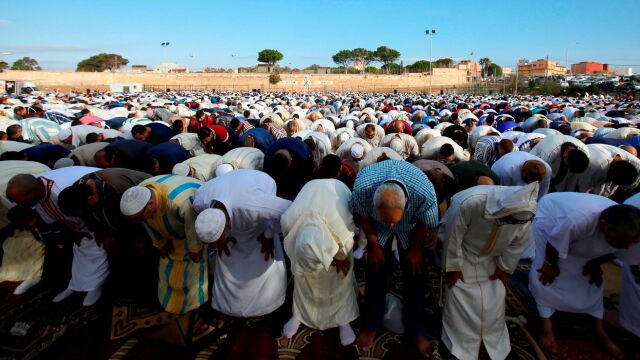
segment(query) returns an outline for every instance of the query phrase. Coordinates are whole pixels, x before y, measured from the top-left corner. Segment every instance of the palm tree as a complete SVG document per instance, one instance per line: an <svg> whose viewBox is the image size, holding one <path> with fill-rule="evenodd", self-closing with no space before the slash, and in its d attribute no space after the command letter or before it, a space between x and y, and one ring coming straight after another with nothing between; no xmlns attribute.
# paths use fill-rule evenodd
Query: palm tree
<svg viewBox="0 0 640 360"><path fill-rule="evenodd" d="M487 74L488 70L492 63L490 59L488 58L481 58L479 61L480 64L482 69L483 78L487 76Z"/></svg>

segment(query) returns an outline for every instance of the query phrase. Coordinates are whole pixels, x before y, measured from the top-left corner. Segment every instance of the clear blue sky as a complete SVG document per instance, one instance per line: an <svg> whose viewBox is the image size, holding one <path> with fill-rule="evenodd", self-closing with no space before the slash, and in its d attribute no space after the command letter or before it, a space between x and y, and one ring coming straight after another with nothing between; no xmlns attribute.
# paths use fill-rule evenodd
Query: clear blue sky
<svg viewBox="0 0 640 360"><path fill-rule="evenodd" d="M485 56L503 66L513 66L519 58L537 59L547 56L564 64L566 53L570 63L587 60L599 61L614 64L640 64L640 0L567 0L491 1L318 0L314 1L294 0L172 1L156 0L103 1L59 0L55 1L33 0L27 2L4 0L0 14L0 54L10 52L0 57L10 63L24 56L30 56L38 60L45 69L73 70L80 60L101 52L118 53L129 59L131 64L142 64L152 67L165 59L160 43L168 40L167 59L193 68L250 66L256 64L257 52L265 48L276 48L284 54L283 66L302 67L315 63L332 67L331 55L342 49L361 47L372 49L383 45L400 50L405 65L428 57L428 42L423 30L433 28L438 32L433 39L433 58L452 57L457 60L468 58L471 51L475 60Z"/></svg>

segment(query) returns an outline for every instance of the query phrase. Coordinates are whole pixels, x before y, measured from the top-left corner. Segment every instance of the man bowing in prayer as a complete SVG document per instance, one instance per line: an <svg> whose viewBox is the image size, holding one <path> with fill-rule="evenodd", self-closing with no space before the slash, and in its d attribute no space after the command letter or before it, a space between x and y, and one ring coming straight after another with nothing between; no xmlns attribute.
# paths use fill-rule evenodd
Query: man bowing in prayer
<svg viewBox="0 0 640 360"><path fill-rule="evenodd" d="M452 199L451 206L441 221L440 238L443 242L444 269L448 288L445 294L442 340L453 355L460 359L477 359L482 345L492 359L504 359L510 351L510 345L508 331L505 321L505 288L508 274L513 273L528 241L530 224L535 212L538 193L538 183L534 182L528 185L516 187L494 186L476 186L456 194Z"/></svg>
<svg viewBox="0 0 640 360"><path fill-rule="evenodd" d="M172 175L163 175L150 178L127 190L123 193L120 204L121 213L134 222L142 221L160 255L158 287L158 300L165 311L176 314L184 314L197 308L207 301L208 275L204 247L195 234L194 224L196 215L192 207L192 200L196 190L202 183L194 178Z"/></svg>
<svg viewBox="0 0 640 360"><path fill-rule="evenodd" d="M284 303L287 284L284 256L278 236L280 232L280 218L292 202L276 196L276 182L268 175L260 171L240 168L206 182L195 194L194 208L199 214L194 225L198 236L204 243L212 243L217 250L219 256L215 264L212 298L212 308L230 316L245 318L266 315L276 310Z"/></svg>
<svg viewBox="0 0 640 360"><path fill-rule="evenodd" d="M407 335L415 341L418 352L424 356L431 356L432 344L425 338L424 290L425 282L422 271L423 255L423 245L429 229L437 226L439 214L437 198L433 187L427 176L417 167L404 161L396 160L386 160L366 167L358 173L350 202L350 206L355 214L360 217L360 224L365 234L368 245L367 251L368 263L366 274L365 301L366 329L359 335L358 345L362 351L368 351L373 344L377 331L382 327L385 309L386 283L386 270L395 259L392 250L396 241L402 268L404 291L404 325Z"/></svg>
<svg viewBox="0 0 640 360"><path fill-rule="evenodd" d="M541 348L550 353L556 353L556 344L552 330L551 317L556 310L577 313L586 313L595 318L595 331L602 345L616 358L622 358L624 355L620 348L611 340L604 330L603 283L602 264L616 257L630 265L638 265L640 261L640 209L629 205L618 205L611 200L597 195L567 192L548 194L541 198L533 224L531 234L536 244L536 254L529 275L529 287L534 298L542 321L540 340Z"/></svg>
<svg viewBox="0 0 640 360"><path fill-rule="evenodd" d="M351 193L345 184L335 179L313 180L304 186L289 209L283 215L281 221L284 237L285 250L290 259L294 282L293 317L284 325L283 334L290 338L296 333L301 323L315 329L323 330L338 327L341 343L345 346L350 345L355 339L355 335L349 323L358 317L357 290L352 264L352 252L355 227L348 204Z"/></svg>

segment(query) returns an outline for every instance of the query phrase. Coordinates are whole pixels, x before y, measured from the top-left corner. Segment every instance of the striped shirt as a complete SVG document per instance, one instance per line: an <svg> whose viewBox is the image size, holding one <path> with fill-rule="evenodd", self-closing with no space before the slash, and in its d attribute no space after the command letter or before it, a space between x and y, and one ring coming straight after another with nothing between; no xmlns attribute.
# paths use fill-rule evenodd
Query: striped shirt
<svg viewBox="0 0 640 360"><path fill-rule="evenodd" d="M423 224L434 229L437 225L439 217L438 205L436 195L433 187L427 176L417 167L407 162L398 160L387 160L367 166L358 173L350 201L350 207L354 213L364 216L370 216L374 221L379 244L384 247L395 235L404 250L410 247L411 240L411 232L417 224ZM403 187L408 197L403 217L392 229L381 221L374 205L374 194L379 185L392 181Z"/></svg>

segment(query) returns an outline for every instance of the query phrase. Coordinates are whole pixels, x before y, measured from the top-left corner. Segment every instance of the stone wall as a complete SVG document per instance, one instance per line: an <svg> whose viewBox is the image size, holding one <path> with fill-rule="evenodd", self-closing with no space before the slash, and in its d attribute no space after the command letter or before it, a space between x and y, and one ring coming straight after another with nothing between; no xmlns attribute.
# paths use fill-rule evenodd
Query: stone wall
<svg viewBox="0 0 640 360"><path fill-rule="evenodd" d="M238 91L256 89L264 91L304 91L305 76L309 78L309 91L357 91L390 92L394 90L403 91L424 91L429 88L430 80L434 90L466 86L466 71L455 69L441 69L435 68L432 80L427 74L380 75L296 74L280 74L282 81L275 86L268 83L269 74L223 74L201 73L178 74L136 73L109 73L26 71L7 71L0 74L0 79L33 81L42 90L58 88L64 92L72 88L99 90L108 90L111 83L142 83L147 89L156 90L167 88L174 90L233 90Z"/></svg>

